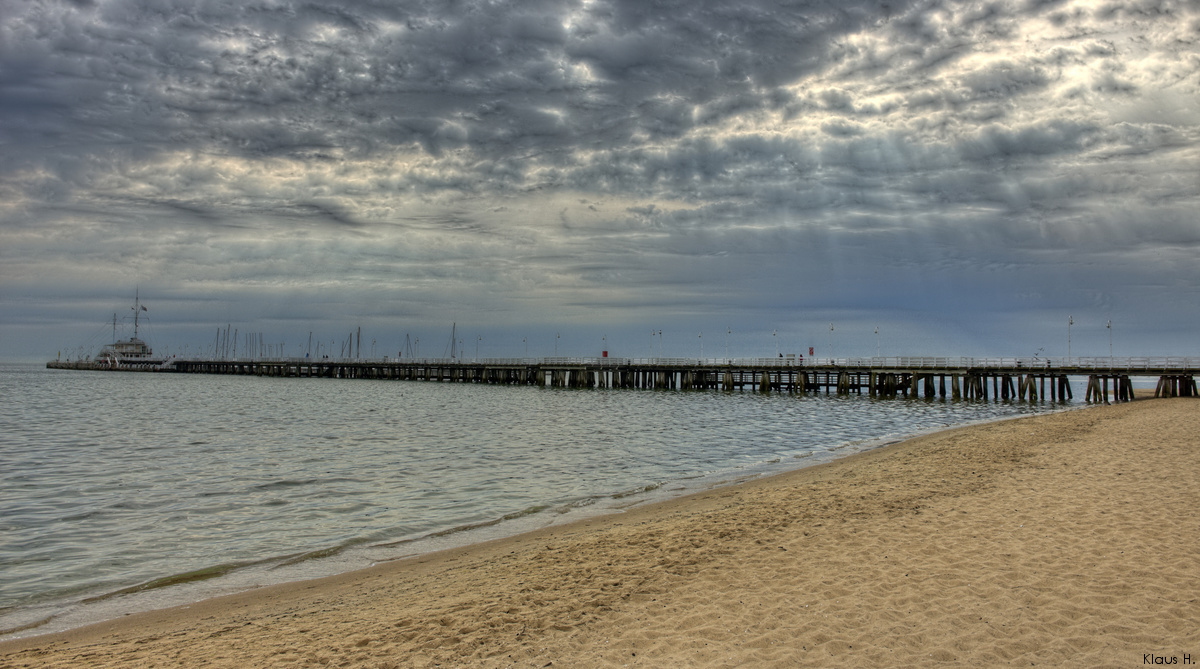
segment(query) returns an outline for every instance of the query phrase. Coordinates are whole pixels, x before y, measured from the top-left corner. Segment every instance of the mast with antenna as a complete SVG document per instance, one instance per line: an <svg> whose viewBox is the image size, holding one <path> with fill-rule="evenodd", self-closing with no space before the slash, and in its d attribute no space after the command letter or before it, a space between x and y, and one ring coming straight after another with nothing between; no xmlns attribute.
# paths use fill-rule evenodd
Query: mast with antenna
<svg viewBox="0 0 1200 669"><path fill-rule="evenodd" d="M135 287L135 304L134 308L135 314L135 326L133 338L137 340L138 334L138 327L140 306L139 297L139 289Z"/></svg>

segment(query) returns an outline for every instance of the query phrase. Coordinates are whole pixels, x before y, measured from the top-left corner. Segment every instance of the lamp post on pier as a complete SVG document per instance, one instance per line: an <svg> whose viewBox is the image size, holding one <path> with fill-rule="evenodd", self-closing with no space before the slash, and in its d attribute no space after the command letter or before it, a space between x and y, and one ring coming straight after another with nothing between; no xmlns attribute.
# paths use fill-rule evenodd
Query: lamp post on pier
<svg viewBox="0 0 1200 669"><path fill-rule="evenodd" d="M698 337L700 341L700 360L703 361L703 347L702 332L698 334Z"/></svg>
<svg viewBox="0 0 1200 669"><path fill-rule="evenodd" d="M1068 365L1070 365L1072 360L1071 351L1071 327L1073 324L1073 316L1069 316L1068 325Z"/></svg>
<svg viewBox="0 0 1200 669"><path fill-rule="evenodd" d="M1113 357L1112 334L1111 319L1109 319L1106 324L1106 328L1108 331L1110 342L1110 368L1113 364Z"/></svg>
<svg viewBox="0 0 1200 669"><path fill-rule="evenodd" d="M874 332L876 334L877 342L877 349L876 358L880 357L880 350L879 329L876 325Z"/></svg>
<svg viewBox="0 0 1200 669"><path fill-rule="evenodd" d="M832 343L832 335L834 331L834 325L831 321L829 332L830 330L829 341L829 347L830 363L833 364L835 359L833 354Z"/></svg>

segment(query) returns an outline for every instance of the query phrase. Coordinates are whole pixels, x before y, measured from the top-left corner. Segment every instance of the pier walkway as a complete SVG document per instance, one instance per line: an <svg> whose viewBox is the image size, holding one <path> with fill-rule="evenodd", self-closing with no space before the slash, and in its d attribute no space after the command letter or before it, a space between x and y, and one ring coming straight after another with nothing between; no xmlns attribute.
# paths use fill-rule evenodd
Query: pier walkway
<svg viewBox="0 0 1200 669"><path fill-rule="evenodd" d="M47 363L48 368L199 374L226 374L277 377L409 380L582 388L694 389L751 390L761 392L865 394L877 397L913 397L967 399L1072 400L1070 377L1087 377L1085 400L1109 402L1110 398L1120 401L1133 399L1131 377L1158 377L1156 396L1200 396L1194 376L1200 371L1200 358L1170 357L977 358L963 357L887 357L830 359L764 358L713 359L671 358L550 357L546 358L328 359L293 358L179 359L149 363L127 360L115 365L84 361Z"/></svg>

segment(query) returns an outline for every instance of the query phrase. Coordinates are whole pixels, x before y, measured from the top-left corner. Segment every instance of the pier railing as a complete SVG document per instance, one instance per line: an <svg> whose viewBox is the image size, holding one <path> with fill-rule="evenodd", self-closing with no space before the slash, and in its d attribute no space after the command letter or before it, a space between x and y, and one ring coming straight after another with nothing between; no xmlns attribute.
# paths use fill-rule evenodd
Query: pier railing
<svg viewBox="0 0 1200 669"><path fill-rule="evenodd" d="M1108 383L1112 381L1118 401L1133 398L1131 377L1159 376L1155 396L1200 396L1195 377L1200 371L1200 358L1182 357L931 357L911 356L820 359L796 357L736 358L636 358L555 356L544 358L319 358L173 359L161 366L154 364L108 366L92 363L48 362L47 368L252 375L263 376L386 379L513 384L581 388L602 387L680 389L722 388L729 390L752 387L764 392L787 389L791 393L837 389L838 394L866 391L877 396L915 395L923 385L925 397L946 396L946 383L949 379L952 398L989 399L989 380L993 396L1002 399L1032 397L1071 398L1069 376L1088 376L1087 399L1108 401Z"/></svg>
<svg viewBox="0 0 1200 669"><path fill-rule="evenodd" d="M355 365L383 364L388 365L512 367L522 366L615 368L622 367L687 368L822 368L929 370L968 370L977 369L1027 371L1053 370L1086 372L1090 370L1104 370L1134 372L1157 372L1161 370L1200 370L1200 358L1179 356L1103 357L944 357L904 356L823 358L817 357L694 358L682 357L648 357L640 358L572 356L552 356L543 358L521 357L460 358L332 358L278 357L192 358L193 361L216 361L242 363L334 364ZM174 361L169 361L163 365L168 368Z"/></svg>

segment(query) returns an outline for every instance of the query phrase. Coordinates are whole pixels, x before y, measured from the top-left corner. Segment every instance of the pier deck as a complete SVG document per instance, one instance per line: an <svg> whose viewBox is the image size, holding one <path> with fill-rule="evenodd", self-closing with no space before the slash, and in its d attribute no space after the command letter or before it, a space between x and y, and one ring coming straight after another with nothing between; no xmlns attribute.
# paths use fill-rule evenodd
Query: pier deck
<svg viewBox="0 0 1200 669"><path fill-rule="evenodd" d="M752 390L762 392L865 394L878 397L917 396L962 399L1073 399L1069 377L1088 377L1086 400L1108 402L1111 396L1118 401L1132 399L1132 377L1159 377L1156 396L1199 396L1194 376L1200 368L1200 359L1183 357L1059 358L876 357L823 360L789 358L741 358L737 359L565 357L542 358L432 359L321 359L299 358L174 359L161 363L124 362L114 365L84 361L47 363L48 368L199 374L225 374L281 377L409 380L582 388L696 389Z"/></svg>

